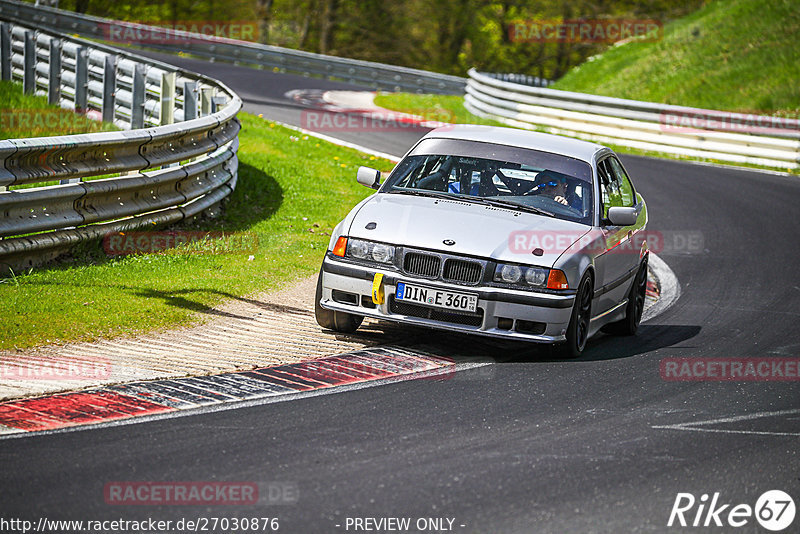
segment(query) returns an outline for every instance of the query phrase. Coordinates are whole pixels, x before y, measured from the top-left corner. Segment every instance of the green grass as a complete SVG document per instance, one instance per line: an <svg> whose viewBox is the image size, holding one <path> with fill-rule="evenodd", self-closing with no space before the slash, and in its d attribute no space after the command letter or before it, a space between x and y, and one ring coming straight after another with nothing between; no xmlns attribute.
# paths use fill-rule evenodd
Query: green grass
<svg viewBox="0 0 800 534"><path fill-rule="evenodd" d="M333 227L369 191L355 182L355 171L362 163L388 171L394 164L306 136L245 113L239 114L243 127L240 137L238 185L221 218L197 225L184 225L178 229L252 233L258 240L258 251L221 254L185 254L178 252L107 258L99 243L86 244L61 263L0 279L0 308L4 311L0 329L0 349L22 348L49 343L86 340L139 333L202 320L209 308L227 299L243 299L265 290L279 287L318 270Z"/></svg>
<svg viewBox="0 0 800 534"><path fill-rule="evenodd" d="M49 105L45 96L24 95L21 84L8 81L0 81L0 140L9 139L77 134L117 130L113 125L93 120L83 115L77 114L72 111Z"/></svg>
<svg viewBox="0 0 800 534"><path fill-rule="evenodd" d="M493 120L481 118L467 111L463 105L464 97L456 95L445 95L398 93L379 93L374 100L375 104L390 110L400 111L424 117L428 120L447 123L468 124L480 124L498 126L502 126L502 124Z"/></svg>
<svg viewBox="0 0 800 534"><path fill-rule="evenodd" d="M631 42L611 49L567 73L552 88L639 100L704 108L794 117L800 117L800 39L800 3L794 0L716 0L694 13L665 25L663 40L655 42Z"/></svg>

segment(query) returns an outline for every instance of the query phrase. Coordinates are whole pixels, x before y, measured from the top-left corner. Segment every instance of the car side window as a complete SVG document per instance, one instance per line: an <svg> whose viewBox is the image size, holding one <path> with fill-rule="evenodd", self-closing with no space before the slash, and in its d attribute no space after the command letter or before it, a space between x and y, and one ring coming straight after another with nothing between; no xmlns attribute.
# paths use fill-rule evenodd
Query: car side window
<svg viewBox="0 0 800 534"><path fill-rule="evenodd" d="M619 207L623 205L618 183L615 178L608 163L610 158L608 158L598 163L598 174L602 206L603 219L608 217L608 209L611 207Z"/></svg>
<svg viewBox="0 0 800 534"><path fill-rule="evenodd" d="M622 204L621 205L625 207L633 207L636 203L635 193L631 182L620 162L614 157L609 157L605 162L608 162L615 179L621 199Z"/></svg>

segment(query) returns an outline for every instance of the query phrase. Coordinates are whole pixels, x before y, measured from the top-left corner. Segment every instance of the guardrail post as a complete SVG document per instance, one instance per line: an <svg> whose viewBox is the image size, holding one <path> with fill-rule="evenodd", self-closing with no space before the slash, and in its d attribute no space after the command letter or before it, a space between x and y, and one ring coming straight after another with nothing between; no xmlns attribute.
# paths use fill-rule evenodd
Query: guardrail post
<svg viewBox="0 0 800 534"><path fill-rule="evenodd" d="M34 94L36 87L36 74L35 70L36 58L36 47L33 31L25 31L24 36L24 48L23 71L23 89L25 94Z"/></svg>
<svg viewBox="0 0 800 534"><path fill-rule="evenodd" d="M132 97L131 108L131 129L138 129L144 127L144 114L145 92L145 80L144 69L142 65L137 63L134 68L133 75Z"/></svg>
<svg viewBox="0 0 800 534"><path fill-rule="evenodd" d="M160 107L160 125L174 124L175 97L176 81L176 72L162 74L160 96L161 94Z"/></svg>
<svg viewBox="0 0 800 534"><path fill-rule="evenodd" d="M5 81L11 80L11 25L6 22L0 22L0 78Z"/></svg>
<svg viewBox="0 0 800 534"><path fill-rule="evenodd" d="M213 88L203 87L201 90L201 116L206 116L214 112L212 110L213 102Z"/></svg>
<svg viewBox="0 0 800 534"><path fill-rule="evenodd" d="M59 105L61 96L61 58L62 44L60 40L54 38L50 40L49 61L48 94L48 103L51 105Z"/></svg>
<svg viewBox="0 0 800 534"><path fill-rule="evenodd" d="M215 113L221 109L227 102L225 98L221 96L214 96L212 99L212 113Z"/></svg>
<svg viewBox="0 0 800 534"><path fill-rule="evenodd" d="M198 86L197 82L185 82L183 87L184 111L184 121L188 121L197 118L198 114L197 98L196 95Z"/></svg>
<svg viewBox="0 0 800 534"><path fill-rule="evenodd" d="M76 51L75 82L75 111L85 113L88 111L88 55L85 47L78 47Z"/></svg>
<svg viewBox="0 0 800 534"><path fill-rule="evenodd" d="M103 86L102 119L105 122L113 122L115 115L116 79L116 56L110 55L106 55L104 65Z"/></svg>

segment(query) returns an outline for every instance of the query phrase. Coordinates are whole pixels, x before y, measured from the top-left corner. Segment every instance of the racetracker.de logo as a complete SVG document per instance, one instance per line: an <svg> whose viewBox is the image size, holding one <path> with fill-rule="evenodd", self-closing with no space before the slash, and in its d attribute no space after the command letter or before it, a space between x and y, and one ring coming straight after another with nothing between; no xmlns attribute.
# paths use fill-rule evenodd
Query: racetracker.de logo
<svg viewBox="0 0 800 534"><path fill-rule="evenodd" d="M150 25L146 22L142 23L128 22L104 22L99 25L105 40L117 43L132 44L150 44L181 45L206 42L210 39L216 40L257 41L259 35L257 23L247 21L208 21L189 20L185 21L176 21L168 25L159 22L159 26Z"/></svg>
<svg viewBox="0 0 800 534"><path fill-rule="evenodd" d="M779 136L795 136L800 133L800 120L782 117L687 108L663 112L659 114L660 129L665 132L684 133L694 133L711 131Z"/></svg>
<svg viewBox="0 0 800 534"><path fill-rule="evenodd" d="M17 109L0 110L0 130L4 130L10 133L17 132L27 134L32 131L68 130L77 129L85 130L87 122L86 117L79 114L81 110L74 113L68 110L56 109L37 109L33 110Z"/></svg>
<svg viewBox="0 0 800 534"><path fill-rule="evenodd" d="M676 358L665 358L660 361L660 376L667 381L709 381L713 382L724 381L800 381L800 359L772 357L768 358Z"/></svg>
<svg viewBox="0 0 800 534"><path fill-rule="evenodd" d="M29 380L33 381L50 380L89 380L108 379L111 375L112 366L110 359L85 356L79 360L55 358L45 359L34 361L6 361L0 362L0 377L4 380L24 381Z"/></svg>
<svg viewBox="0 0 800 534"><path fill-rule="evenodd" d="M201 254L254 253L258 250L259 239L257 234L245 232L227 233L223 232L185 231L155 231L151 232L114 232L106 234L103 239L103 246L105 253L109 256L115 256L150 253Z"/></svg>
<svg viewBox="0 0 800 534"><path fill-rule="evenodd" d="M344 109L335 111L327 110L304 110L301 114L301 128L316 132L397 132L420 128L439 128L449 126L456 122L453 113L441 109L423 110L411 114L397 113L389 111L371 110Z"/></svg>
<svg viewBox="0 0 800 534"><path fill-rule="evenodd" d="M259 488L257 483L251 482L109 482L104 485L104 497L106 504L113 505L248 505L257 504L259 497Z"/></svg>
<svg viewBox="0 0 800 534"><path fill-rule="evenodd" d="M519 43L533 43L554 42L577 43L612 43L622 40L634 38L645 41L660 41L663 37L663 22L652 19L575 19L571 20L520 20L511 22L508 26L508 34L510 42Z"/></svg>
<svg viewBox="0 0 800 534"><path fill-rule="evenodd" d="M599 230L570 232L543 230L521 230L510 232L508 240L508 248L511 253L529 255L560 254L572 246L572 251L621 254L639 254L646 242L648 251L658 254L699 254L705 252L704 233L697 231L657 231L649 230L632 232L629 237L625 229L615 233Z"/></svg>

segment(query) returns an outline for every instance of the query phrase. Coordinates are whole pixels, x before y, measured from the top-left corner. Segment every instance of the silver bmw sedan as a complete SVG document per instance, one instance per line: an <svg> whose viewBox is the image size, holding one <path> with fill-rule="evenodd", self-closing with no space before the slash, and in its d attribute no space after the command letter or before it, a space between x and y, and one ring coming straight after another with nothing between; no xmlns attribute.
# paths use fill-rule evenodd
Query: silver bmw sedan
<svg viewBox="0 0 800 534"><path fill-rule="evenodd" d="M508 128L464 125L433 129L416 144L382 182L379 170L360 167L356 180L378 191L355 206L334 230L319 275L316 293L316 320L323 328L352 333L366 317L470 334L554 344L565 358L581 355L589 338L600 330L623 335L635 334L642 316L647 278L646 205L615 153L607 147L566 137Z"/></svg>

